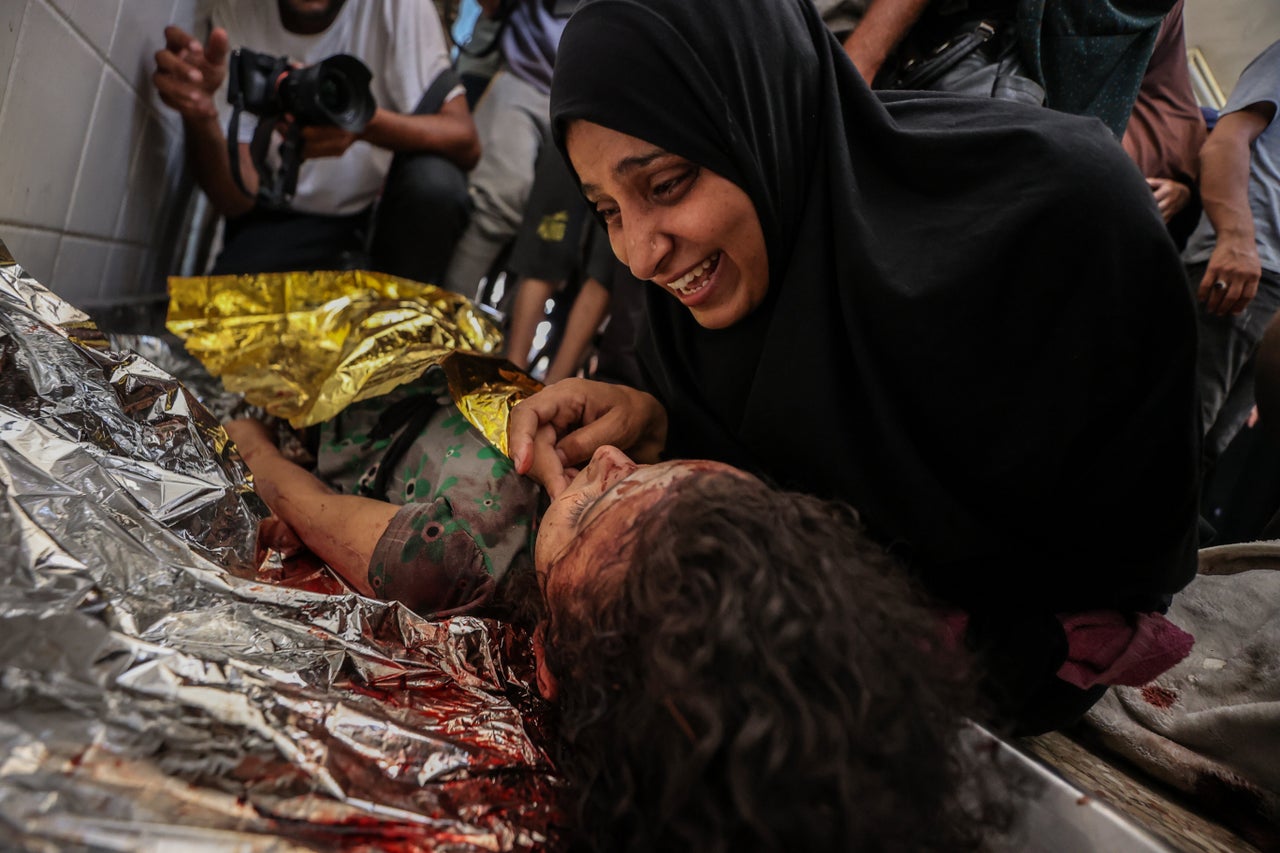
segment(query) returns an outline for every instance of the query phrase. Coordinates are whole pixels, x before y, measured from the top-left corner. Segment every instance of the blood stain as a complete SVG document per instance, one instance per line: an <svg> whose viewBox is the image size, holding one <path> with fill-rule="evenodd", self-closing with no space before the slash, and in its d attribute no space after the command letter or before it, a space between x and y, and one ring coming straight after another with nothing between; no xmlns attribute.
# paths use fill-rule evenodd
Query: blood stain
<svg viewBox="0 0 1280 853"><path fill-rule="evenodd" d="M1149 704L1157 708L1166 709L1172 706L1178 700L1178 694L1174 691L1154 685L1146 685L1141 690L1141 694L1144 700Z"/></svg>

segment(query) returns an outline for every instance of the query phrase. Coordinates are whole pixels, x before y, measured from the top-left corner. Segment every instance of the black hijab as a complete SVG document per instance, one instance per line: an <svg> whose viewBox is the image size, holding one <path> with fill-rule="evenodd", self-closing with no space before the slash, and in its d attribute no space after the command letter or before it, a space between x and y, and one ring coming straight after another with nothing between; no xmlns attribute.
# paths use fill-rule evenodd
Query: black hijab
<svg viewBox="0 0 1280 853"><path fill-rule="evenodd" d="M682 305L654 286L649 291L650 337L640 354L654 391L669 409L670 454L721 459L770 476L777 484L851 502L881 539L896 545L933 592L975 613L1001 620L1099 608L1156 610L1194 574L1198 442L1193 373L1195 336L1192 306L1180 265L1144 181L1100 122L1002 102L912 93L873 96L807 0L587 0L570 21L561 42L551 97L554 132L563 153L567 124L581 118L642 139L700 164L742 187L757 208L769 256L770 288L762 307L729 330L703 330Z"/></svg>

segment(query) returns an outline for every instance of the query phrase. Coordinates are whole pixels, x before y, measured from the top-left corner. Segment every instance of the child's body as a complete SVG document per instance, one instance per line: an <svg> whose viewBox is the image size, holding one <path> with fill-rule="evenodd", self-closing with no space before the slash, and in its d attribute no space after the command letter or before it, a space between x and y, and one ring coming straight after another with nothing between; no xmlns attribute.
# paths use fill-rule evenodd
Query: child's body
<svg viewBox="0 0 1280 853"><path fill-rule="evenodd" d="M226 426L254 474L258 491L279 520L362 594L400 601L417 612L443 618L489 604L499 584L511 574L530 571L531 544L540 493L535 483L516 474L509 459L493 448L454 406L440 374L434 371L388 395L353 405L320 427L314 474L292 463L277 450L269 431L255 420L236 421ZM274 543L287 548L298 544L274 527Z"/></svg>

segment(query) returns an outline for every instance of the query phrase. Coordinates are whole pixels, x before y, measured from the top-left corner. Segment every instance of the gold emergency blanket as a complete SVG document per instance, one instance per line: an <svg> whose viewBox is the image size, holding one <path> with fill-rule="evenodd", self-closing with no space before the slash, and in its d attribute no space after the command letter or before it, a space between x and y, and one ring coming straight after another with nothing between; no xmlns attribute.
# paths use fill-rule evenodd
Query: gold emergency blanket
<svg viewBox="0 0 1280 853"><path fill-rule="evenodd" d="M452 353L443 357L438 363L445 373L453 400L463 415L495 447L504 455L509 456L507 429L510 412L516 403L539 390L543 385L504 360L461 353Z"/></svg>
<svg viewBox="0 0 1280 853"><path fill-rule="evenodd" d="M27 276L0 245L0 833L4 850L507 851L541 849L553 837L558 786L542 747L542 704L530 687L532 666L527 633L473 616L430 622L398 605L352 595L320 564L298 570L256 563L255 533L264 509L246 485L246 471L214 419L185 386L138 354L113 350L86 317Z"/></svg>
<svg viewBox="0 0 1280 853"><path fill-rule="evenodd" d="M501 333L488 317L465 298L436 287L380 273L343 271L176 278L169 279L170 302L167 326L228 390L299 428L326 421L352 403L381 395L415 378L451 351L491 354L501 348Z"/></svg>

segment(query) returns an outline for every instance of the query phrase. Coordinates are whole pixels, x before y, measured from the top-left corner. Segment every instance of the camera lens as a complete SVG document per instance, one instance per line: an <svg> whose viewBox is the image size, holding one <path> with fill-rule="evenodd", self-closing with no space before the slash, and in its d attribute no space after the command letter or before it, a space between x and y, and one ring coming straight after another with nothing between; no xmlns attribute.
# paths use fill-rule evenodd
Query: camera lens
<svg viewBox="0 0 1280 853"><path fill-rule="evenodd" d="M350 93L345 81L340 74L324 74L320 80L317 95L320 105L327 111L334 114L346 113L350 106Z"/></svg>
<svg viewBox="0 0 1280 853"><path fill-rule="evenodd" d="M280 108L276 112L289 114L300 126L317 125L333 125L355 133L362 131L376 110L376 103L368 85L372 76L367 67L356 58L345 55L336 55L311 66L291 69L281 77L278 86Z"/></svg>

